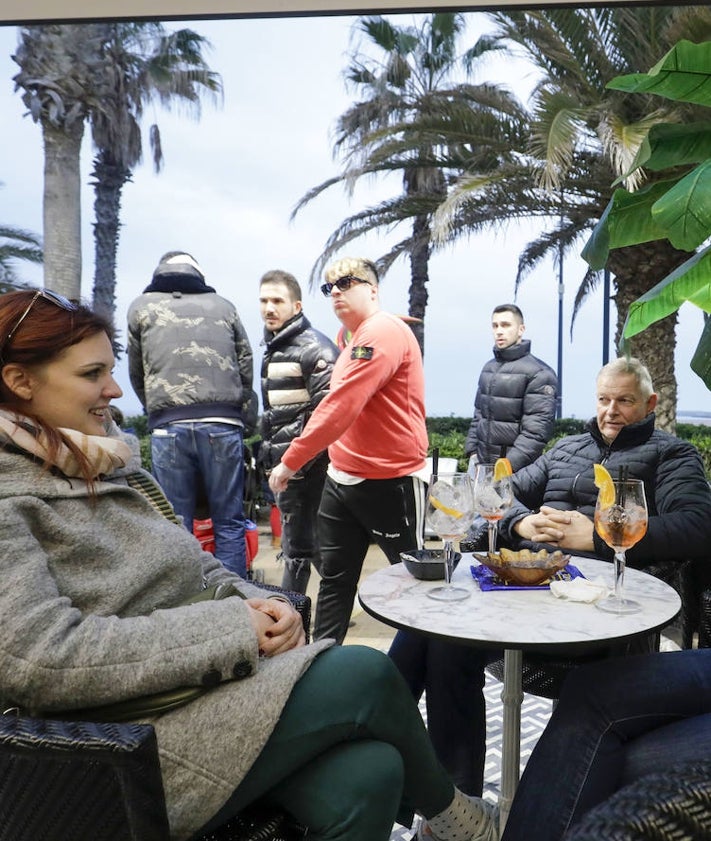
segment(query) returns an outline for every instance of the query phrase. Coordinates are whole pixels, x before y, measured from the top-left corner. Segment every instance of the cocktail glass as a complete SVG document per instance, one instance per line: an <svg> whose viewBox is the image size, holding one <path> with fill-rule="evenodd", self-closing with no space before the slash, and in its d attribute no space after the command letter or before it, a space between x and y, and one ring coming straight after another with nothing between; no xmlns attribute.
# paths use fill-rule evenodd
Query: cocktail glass
<svg viewBox="0 0 711 841"><path fill-rule="evenodd" d="M469 597L470 593L467 589L453 586L451 582L454 564L454 540L459 540L466 534L476 515L474 504L474 496L470 476L466 473L434 473L430 478L427 497L426 522L428 529L438 535L443 541L446 585L429 590L428 596L434 599L449 601L455 601Z"/></svg>
<svg viewBox="0 0 711 841"><path fill-rule="evenodd" d="M505 512L513 504L513 494L510 476L503 476L499 479L495 479L495 464L477 464L474 483L475 511L488 522L488 530L489 552L493 554L496 550L496 545L499 521Z"/></svg>
<svg viewBox="0 0 711 841"><path fill-rule="evenodd" d="M596 603L598 609L619 614L628 614L641 611L641 606L638 602L624 597L624 574L626 562L626 550L637 543L646 533L648 524L648 515L643 482L637 478L625 480L613 480L615 491L615 501L606 505L603 492L598 493L594 522L597 533L614 551L614 594Z"/></svg>

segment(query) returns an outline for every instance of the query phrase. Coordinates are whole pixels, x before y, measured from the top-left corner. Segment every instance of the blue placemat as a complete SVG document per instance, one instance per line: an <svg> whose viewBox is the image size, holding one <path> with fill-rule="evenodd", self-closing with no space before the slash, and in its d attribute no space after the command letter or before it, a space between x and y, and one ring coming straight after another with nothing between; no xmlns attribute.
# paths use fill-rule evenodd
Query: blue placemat
<svg viewBox="0 0 711 841"><path fill-rule="evenodd" d="M531 590L550 589L549 583L541 584L532 586L511 584L503 581L491 570L483 564L469 566L474 578L478 583L482 591L495 590ZM568 581L580 577L585 577L578 568L570 564L557 572L552 578L552 580L561 581Z"/></svg>

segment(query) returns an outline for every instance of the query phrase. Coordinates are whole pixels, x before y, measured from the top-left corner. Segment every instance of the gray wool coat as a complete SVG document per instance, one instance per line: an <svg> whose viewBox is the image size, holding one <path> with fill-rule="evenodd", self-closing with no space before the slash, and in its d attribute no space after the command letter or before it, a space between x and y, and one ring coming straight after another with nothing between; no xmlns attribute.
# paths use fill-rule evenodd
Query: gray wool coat
<svg viewBox="0 0 711 841"><path fill-rule="evenodd" d="M205 674L219 672L222 683L188 705L149 721L156 729L172 839L187 839L215 814L243 779L267 740L294 685L329 640L272 657L261 659L246 605L238 597L173 607L200 589L204 577L211 583L236 579L246 596L268 595L229 572L184 529L158 515L140 493L125 485L125 475L139 468L137 462L96 483L96 499L90 499L85 482L45 471L27 455L0 448L0 561L3 585L0 591L0 699L5 706L16 705L36 714L99 705L187 685L200 685Z"/></svg>

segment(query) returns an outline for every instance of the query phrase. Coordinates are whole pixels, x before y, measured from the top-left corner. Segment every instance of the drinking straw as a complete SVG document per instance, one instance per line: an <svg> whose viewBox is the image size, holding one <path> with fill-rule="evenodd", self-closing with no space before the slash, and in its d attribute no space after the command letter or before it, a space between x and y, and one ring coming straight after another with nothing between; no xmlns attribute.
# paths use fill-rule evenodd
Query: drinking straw
<svg viewBox="0 0 711 841"><path fill-rule="evenodd" d="M439 449L439 447L434 447L432 453L432 474L436 476L438 473Z"/></svg>
<svg viewBox="0 0 711 841"><path fill-rule="evenodd" d="M625 482L627 482L629 470L628 465L621 465L618 470L619 492L619 497L618 504L624 508L625 503Z"/></svg>

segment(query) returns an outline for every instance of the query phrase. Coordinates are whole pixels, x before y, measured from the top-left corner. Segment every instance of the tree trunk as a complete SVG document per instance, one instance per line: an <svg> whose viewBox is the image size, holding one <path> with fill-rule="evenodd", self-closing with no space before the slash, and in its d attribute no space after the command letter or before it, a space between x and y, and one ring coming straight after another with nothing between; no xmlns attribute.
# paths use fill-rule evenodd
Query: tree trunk
<svg viewBox="0 0 711 841"><path fill-rule="evenodd" d="M82 267L81 250L80 153L84 127L82 121L76 120L68 130L56 129L44 120L42 124L44 147L44 193L43 216L44 264L44 286L72 299L79 299L81 295L81 275Z"/></svg>
<svg viewBox="0 0 711 841"><path fill-rule="evenodd" d="M630 304L654 286L668 274L690 257L689 253L673 248L665 239L617 249L611 251L608 265L615 277L616 291L615 300L617 308L616 345L619 346L622 330ZM675 334L677 317L675 313L654 324L631 340L632 355L638 357L649 369L655 389L659 397L656 411L657 427L674 434L676 426L677 390L674 363L676 341Z"/></svg>
<svg viewBox="0 0 711 841"><path fill-rule="evenodd" d="M409 290L409 303L408 312L411 316L421 320L410 325L417 339L424 359L425 335L425 315L428 299L427 284L429 280L429 274L428 270L430 253L430 221L428 216L424 215L416 217L413 223L413 240L415 244L410 252L411 278Z"/></svg>
<svg viewBox="0 0 711 841"><path fill-rule="evenodd" d="M92 175L95 179L94 185L95 197L94 205L95 217L94 229L95 251L95 269L93 295L93 306L95 311L113 321L115 312L116 267L120 224L120 212L122 187L130 177L130 172L122 166L111 159L107 152L101 152L95 160L95 166Z"/></svg>

